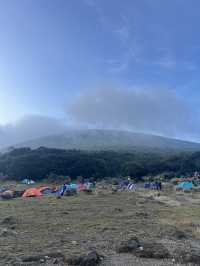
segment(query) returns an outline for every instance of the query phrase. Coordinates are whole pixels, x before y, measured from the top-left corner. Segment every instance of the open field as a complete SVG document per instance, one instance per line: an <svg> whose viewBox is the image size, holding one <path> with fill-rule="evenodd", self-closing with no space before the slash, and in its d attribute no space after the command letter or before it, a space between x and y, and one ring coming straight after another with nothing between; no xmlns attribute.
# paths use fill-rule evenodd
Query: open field
<svg viewBox="0 0 200 266"><path fill-rule="evenodd" d="M20 198L8 201L0 201L0 265L35 265L69 265L69 258L85 254L94 249L103 257L101 265L164 265L200 265L200 196L197 192L193 193L185 193L163 192L160 196L156 196L156 192L142 190L135 192L120 192L113 194L107 191L98 194L88 195L81 194L76 196L59 199L53 196L37 198L28 198L24 199ZM153 255L146 256L139 256L132 252L118 252L118 247L122 241L128 240L135 237L151 244L155 243L166 248L169 252L169 256L162 258L157 258Z"/></svg>

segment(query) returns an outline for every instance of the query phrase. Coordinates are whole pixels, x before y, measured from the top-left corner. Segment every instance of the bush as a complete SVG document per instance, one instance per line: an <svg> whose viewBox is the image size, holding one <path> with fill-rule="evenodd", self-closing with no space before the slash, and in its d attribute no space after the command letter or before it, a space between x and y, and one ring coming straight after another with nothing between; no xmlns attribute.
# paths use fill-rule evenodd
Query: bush
<svg viewBox="0 0 200 266"><path fill-rule="evenodd" d="M48 175L44 181L46 181L48 183L65 183L67 181L69 177L67 176L55 175L57 174L52 173Z"/></svg>

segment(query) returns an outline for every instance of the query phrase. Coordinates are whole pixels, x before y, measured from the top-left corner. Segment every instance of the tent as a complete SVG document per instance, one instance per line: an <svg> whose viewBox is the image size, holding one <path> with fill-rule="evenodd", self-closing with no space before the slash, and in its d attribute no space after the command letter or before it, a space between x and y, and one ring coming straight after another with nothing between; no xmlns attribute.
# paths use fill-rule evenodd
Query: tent
<svg viewBox="0 0 200 266"><path fill-rule="evenodd" d="M48 194L54 193L54 189L51 188L47 186L42 186L38 188L30 188L25 191L22 196L23 197L36 197L46 195L50 195Z"/></svg>
<svg viewBox="0 0 200 266"><path fill-rule="evenodd" d="M22 197L35 197L42 196L42 194L40 190L36 188L31 188L27 189L23 194Z"/></svg>
<svg viewBox="0 0 200 266"><path fill-rule="evenodd" d="M81 183L77 183L77 192L81 192L80 191L85 189L88 187L86 185Z"/></svg>
<svg viewBox="0 0 200 266"><path fill-rule="evenodd" d="M194 187L193 183L188 181L184 181L186 182L181 182L176 186L179 188L186 189L190 189Z"/></svg>
<svg viewBox="0 0 200 266"><path fill-rule="evenodd" d="M4 187L0 187L0 193L2 193L8 190L8 189Z"/></svg>
<svg viewBox="0 0 200 266"><path fill-rule="evenodd" d="M70 188L76 190L77 188L77 184L71 183L70 186Z"/></svg>
<svg viewBox="0 0 200 266"><path fill-rule="evenodd" d="M136 184L132 183L129 183L127 187L128 190L132 190L137 189Z"/></svg>
<svg viewBox="0 0 200 266"><path fill-rule="evenodd" d="M53 189L47 186L41 186L43 187L39 187L37 190L43 195L51 194L53 191Z"/></svg>
<svg viewBox="0 0 200 266"><path fill-rule="evenodd" d="M23 181L22 179L22 184L30 185L35 183L36 182L30 179L24 179Z"/></svg>

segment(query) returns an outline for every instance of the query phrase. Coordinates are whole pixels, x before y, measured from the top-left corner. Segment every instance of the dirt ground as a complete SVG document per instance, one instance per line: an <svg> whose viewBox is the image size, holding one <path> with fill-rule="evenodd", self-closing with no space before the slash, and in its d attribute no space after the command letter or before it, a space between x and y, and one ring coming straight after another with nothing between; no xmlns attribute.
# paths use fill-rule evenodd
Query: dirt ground
<svg viewBox="0 0 200 266"><path fill-rule="evenodd" d="M152 265L181 265L184 263L188 265L200 265L200 255L193 259L179 262L177 250L185 252L188 248L195 250L200 253L200 193L178 193L166 191L159 195L155 192L140 190L136 192L118 192L113 194L107 191L98 194L88 195L80 194L77 196L65 197L58 199L54 196L48 196L37 198L20 198L8 201L0 200L0 266L13 265L17 266L24 265L68 265L66 259L75 255L86 254L92 250L96 250L102 257L101 265L107 266ZM121 242L136 237L140 239L151 241L157 241L165 246L170 252L170 258L163 259L147 258L140 258L135 256L131 253L118 253L116 248Z"/></svg>

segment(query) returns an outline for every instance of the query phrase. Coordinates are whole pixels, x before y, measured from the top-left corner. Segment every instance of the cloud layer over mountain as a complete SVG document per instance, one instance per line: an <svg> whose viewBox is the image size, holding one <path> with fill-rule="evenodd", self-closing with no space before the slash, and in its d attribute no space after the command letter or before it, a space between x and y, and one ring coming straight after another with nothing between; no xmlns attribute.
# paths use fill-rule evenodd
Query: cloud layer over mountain
<svg viewBox="0 0 200 266"><path fill-rule="evenodd" d="M88 125L92 127L122 129L140 132L150 133L173 137L180 137L184 136L188 137L192 133L193 123L191 122L192 114L192 110L187 105L174 91L165 89L118 89L104 89L88 90L84 92L77 97L69 108L68 111L72 120L79 124Z"/></svg>
<svg viewBox="0 0 200 266"><path fill-rule="evenodd" d="M76 128L118 129L159 135L198 141L198 137L200 130L198 120L191 120L194 115L193 111L174 91L165 89L143 89L139 88L123 89L108 88L106 89L100 89L86 90L73 99L71 103L67 105L66 116L70 120L63 121L53 118L35 115L29 115L25 117L13 124L4 125L0 126L0 147L4 147L9 146L29 140L41 137L61 134L71 127Z"/></svg>

